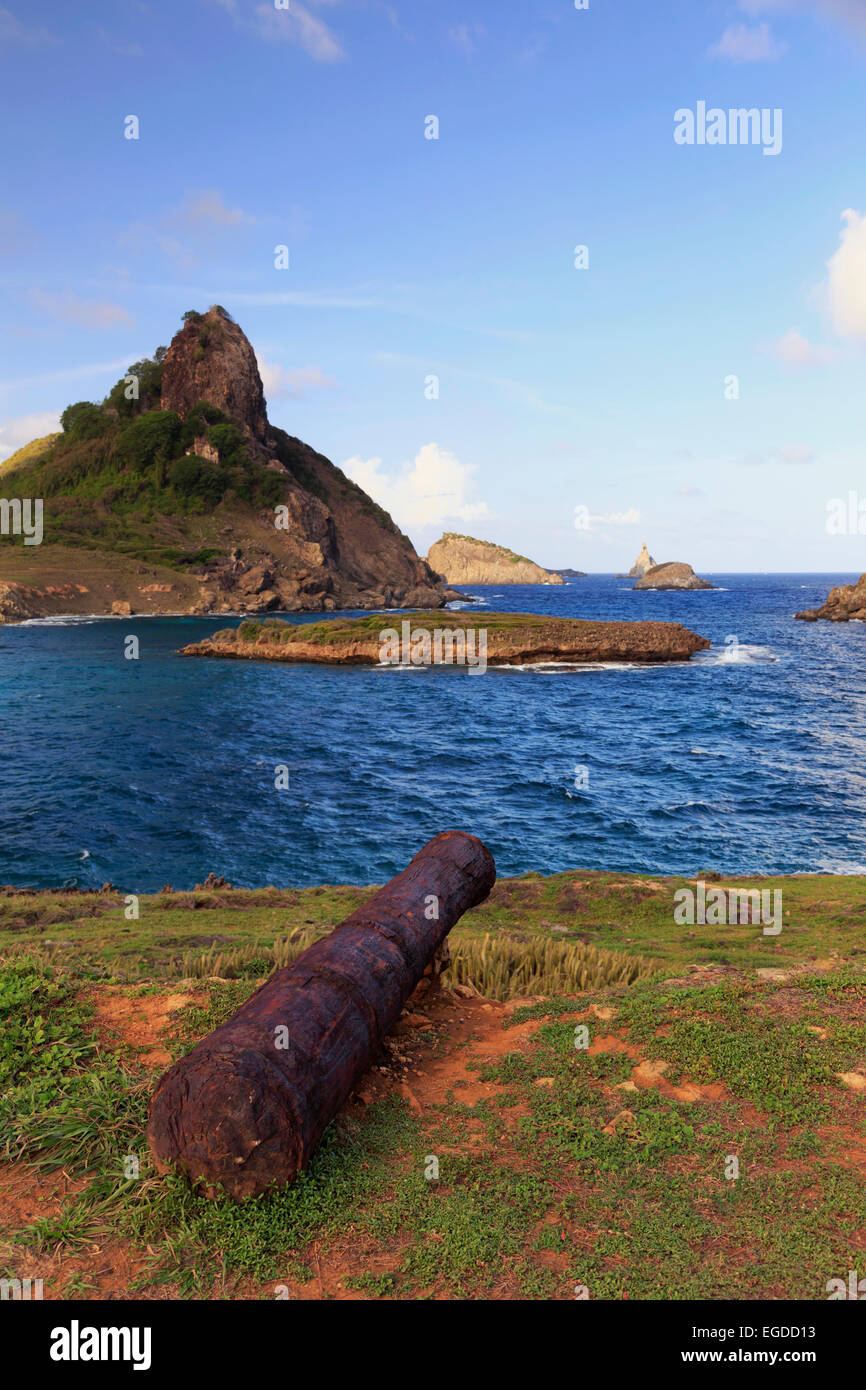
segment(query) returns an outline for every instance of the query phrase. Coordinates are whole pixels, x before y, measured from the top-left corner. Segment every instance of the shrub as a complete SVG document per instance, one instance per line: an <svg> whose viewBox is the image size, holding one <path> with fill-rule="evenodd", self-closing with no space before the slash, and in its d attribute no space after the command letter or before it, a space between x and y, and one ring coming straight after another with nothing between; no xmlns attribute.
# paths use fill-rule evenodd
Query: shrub
<svg viewBox="0 0 866 1390"><path fill-rule="evenodd" d="M244 449L245 439L242 431L235 424L228 422L211 425L209 432L209 441L217 450L221 462L237 465L242 465L245 461Z"/></svg>
<svg viewBox="0 0 866 1390"><path fill-rule="evenodd" d="M178 458L170 468L168 478L170 484L180 496L190 500L199 499L213 506L219 503L228 485L228 477L225 470L203 461L193 454Z"/></svg>
<svg viewBox="0 0 866 1390"><path fill-rule="evenodd" d="M191 446L196 438L208 434L208 427L213 424L217 424L225 419L223 412L206 401L199 401L184 417L181 433L180 446L184 451Z"/></svg>
<svg viewBox="0 0 866 1390"><path fill-rule="evenodd" d="M64 434L68 435L70 440L79 441L98 437L111 427L111 422L100 406L90 402L83 401L68 406L61 415L61 424Z"/></svg>
<svg viewBox="0 0 866 1390"><path fill-rule="evenodd" d="M255 487L256 498L261 505L273 507L283 499L285 491L283 477L275 472L266 468L261 468L256 470Z"/></svg>
<svg viewBox="0 0 866 1390"><path fill-rule="evenodd" d="M163 466L176 454L180 439L181 421L174 411L150 411L137 416L120 434L118 444L123 459L139 471L144 471L155 464Z"/></svg>
<svg viewBox="0 0 866 1390"><path fill-rule="evenodd" d="M136 415L148 410L159 401L163 370L163 364L167 349L163 346L157 348L152 358L146 358L134 363L129 366L125 375L114 386L106 398L105 405L112 407L122 419L130 419ZM128 379L131 375L138 379L138 395L131 398L128 395L130 384Z"/></svg>

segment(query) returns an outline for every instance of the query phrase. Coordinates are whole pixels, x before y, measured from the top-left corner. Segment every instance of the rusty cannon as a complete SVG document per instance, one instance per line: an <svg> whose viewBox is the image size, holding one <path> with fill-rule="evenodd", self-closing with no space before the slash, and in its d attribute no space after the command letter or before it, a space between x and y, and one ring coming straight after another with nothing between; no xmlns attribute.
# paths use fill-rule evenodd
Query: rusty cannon
<svg viewBox="0 0 866 1390"><path fill-rule="evenodd" d="M238 1201L292 1181L307 1164L325 1128L374 1059L383 1040L460 915L486 898L495 882L494 858L478 838L459 832L445 832L431 839L401 872L326 937L313 944L289 965L278 969L230 1019L205 1038L161 1076L151 1102L146 1136L159 1169L179 1168L208 1197L227 1193Z"/></svg>

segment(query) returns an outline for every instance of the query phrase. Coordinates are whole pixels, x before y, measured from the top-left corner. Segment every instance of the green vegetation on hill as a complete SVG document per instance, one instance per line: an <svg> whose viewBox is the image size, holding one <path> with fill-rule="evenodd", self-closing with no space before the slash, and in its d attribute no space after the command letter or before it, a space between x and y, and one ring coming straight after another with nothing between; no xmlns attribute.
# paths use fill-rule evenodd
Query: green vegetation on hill
<svg viewBox="0 0 866 1390"><path fill-rule="evenodd" d="M17 495L45 498L44 544L88 548L118 553L173 570L204 563L225 549L225 543L202 546L202 540L217 539L213 513L218 506L227 511L271 509L284 498L285 487L279 473L265 466L236 423L214 405L203 399L182 419L173 411L160 409L160 393L166 347L158 347L152 357L132 363L101 404L83 400L69 405L61 416L62 431L31 442L0 465L0 469ZM271 427L270 450L298 485L327 504L341 500L354 504L411 547L391 518L336 466L281 429ZM182 318L199 326L198 353L223 331L220 324L191 309ZM203 441L218 455L216 460L192 452L195 440ZM24 537L11 536L8 544L23 546Z"/></svg>
<svg viewBox="0 0 866 1390"><path fill-rule="evenodd" d="M333 618L314 623L295 624L279 618L248 619L235 628L217 630L210 640L249 645L260 643L275 644L310 643L338 648L347 643L380 638L383 627L394 626L398 629L402 621L409 621L413 631L435 632L444 628L455 630L483 629L490 637L498 634L517 637L530 633L560 632L590 633L604 625L592 620L551 618L546 615L513 613L453 611L444 616L441 610L407 612L388 622L380 611L357 618Z"/></svg>
<svg viewBox="0 0 866 1390"><path fill-rule="evenodd" d="M61 431L22 448L2 466L3 492L44 501L41 545L31 549L24 534L11 534L0 556L0 623L70 611L109 611L128 602L134 612L268 609L280 602L290 610L358 605L358 600L409 595L421 588L438 590L394 520L335 465L298 438L270 425L253 347L227 311L216 304L205 314L189 309L170 344L131 364L102 401L75 401L63 410Z"/></svg>
<svg viewBox="0 0 866 1390"><path fill-rule="evenodd" d="M500 559L514 564L521 563L531 565L535 563L527 557L496 543L453 532L444 532L440 542L452 541L463 542L483 547L490 552L491 559Z"/></svg>
<svg viewBox="0 0 866 1390"><path fill-rule="evenodd" d="M53 433L34 440L17 450L0 463L0 474L11 473L32 459L40 457L46 453L53 442L59 437L59 433Z"/></svg>
<svg viewBox="0 0 866 1390"><path fill-rule="evenodd" d="M279 476L250 455L242 431L217 408L203 400L182 420L175 412L159 409L159 386L165 349L159 348L154 358L131 364L127 375L114 386L102 405L84 401L69 405L61 416L62 433L35 442L9 460L5 474L18 495L45 498L45 543L109 550L173 568L204 562L208 551L197 538L184 546L184 532L195 519L207 521L216 508L272 508L284 495ZM178 532L174 547L154 543L154 519L170 517ZM203 438L218 455L217 462L189 452L197 438ZM129 376L137 378L138 394L130 396ZM23 544L23 538L10 537L10 544Z"/></svg>

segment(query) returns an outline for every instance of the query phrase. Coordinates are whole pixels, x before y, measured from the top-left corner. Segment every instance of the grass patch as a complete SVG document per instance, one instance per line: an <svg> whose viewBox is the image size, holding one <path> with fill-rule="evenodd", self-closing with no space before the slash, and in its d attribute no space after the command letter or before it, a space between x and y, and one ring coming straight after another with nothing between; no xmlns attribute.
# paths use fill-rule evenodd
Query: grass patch
<svg viewBox="0 0 866 1390"><path fill-rule="evenodd" d="M693 973L668 981L694 948L658 931L658 973L642 955L671 884L582 875L502 881L484 909L468 915L450 937L458 976L495 997L559 991L502 1017L510 1050L487 1055L469 1038L453 1050L466 1058L468 1080L414 1114L397 1090L363 1108L356 1105L331 1124L308 1170L291 1188L242 1205L198 1198L180 1177L155 1173L142 1137L156 1073L95 1042L90 997L100 981L135 981L142 997L175 989L178 974L196 980L204 1001L178 1013L167 1043L177 1056L235 1012L267 970L328 931L373 890L329 887L301 892L210 890L142 898L142 920L127 922L113 895L28 894L0 897L6 946L0 960L0 1109L5 1157L46 1176L62 1172L74 1181L71 1195L2 1235L1 1265L14 1270L29 1252L86 1251L94 1241L125 1240L145 1264L136 1289L179 1297L274 1297L281 1284L304 1285L345 1250L343 1289L360 1297L571 1298L583 1283L593 1298L825 1298L825 1283L866 1261L866 1197L862 1177L847 1154L866 1141L863 1099L840 1084L835 1073L863 1067L865 977L859 961L766 981L746 967L706 983ZM636 1061L625 1049L668 1063L664 1082L722 1083L722 1100L688 1103L654 1088L624 1090ZM847 915L836 901L829 919L813 913L808 936L784 933L771 947L816 960L830 922ZM617 916L616 951L585 940L585 917ZM594 1037L614 1033L623 1048L591 1053L574 1045L578 1016ZM418 1046L433 1066L451 1053L438 1033ZM802 899L835 889L797 880ZM746 959L754 946L746 926L736 929ZM730 1154L739 1160L739 1178L725 1177Z"/></svg>

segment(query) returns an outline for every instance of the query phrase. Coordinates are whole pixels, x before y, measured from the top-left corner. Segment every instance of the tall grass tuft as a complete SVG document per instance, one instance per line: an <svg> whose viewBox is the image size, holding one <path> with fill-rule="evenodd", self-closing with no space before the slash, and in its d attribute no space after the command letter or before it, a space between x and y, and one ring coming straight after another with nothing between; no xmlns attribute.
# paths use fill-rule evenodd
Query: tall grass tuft
<svg viewBox="0 0 866 1390"><path fill-rule="evenodd" d="M547 939L521 941L498 934L493 940L489 933L482 940L451 941L451 964L442 982L467 986L483 997L502 1002L511 998L530 995L569 994L619 984L628 985L652 975L657 967L655 961L599 948L582 942L569 943Z"/></svg>
<svg viewBox="0 0 866 1390"><path fill-rule="evenodd" d="M325 932L318 932L313 928L296 928L286 936L275 939L273 946L252 943L229 951L217 951L213 949L202 954L185 953L179 972L183 978L205 978L215 976L228 979L256 976L269 973L272 969L288 965L317 940Z"/></svg>

